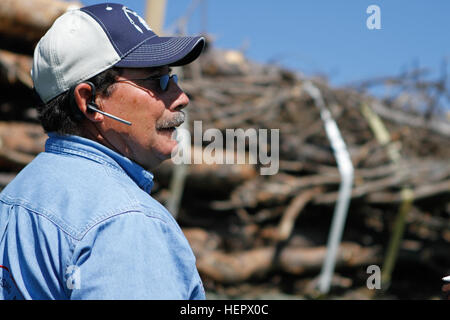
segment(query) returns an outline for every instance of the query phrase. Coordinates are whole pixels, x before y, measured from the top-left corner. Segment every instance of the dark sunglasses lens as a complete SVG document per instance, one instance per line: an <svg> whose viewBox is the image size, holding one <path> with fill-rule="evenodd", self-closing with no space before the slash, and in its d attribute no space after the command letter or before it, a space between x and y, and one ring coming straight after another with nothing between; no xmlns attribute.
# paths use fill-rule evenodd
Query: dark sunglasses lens
<svg viewBox="0 0 450 320"><path fill-rule="evenodd" d="M176 85L178 82L178 78L176 74L173 74L171 77L173 80Z"/></svg>
<svg viewBox="0 0 450 320"><path fill-rule="evenodd" d="M168 76L170 75L165 75L160 78L160 86L163 91L165 91L167 90L170 79L174 79L173 80L176 85L178 83L178 79L177 75L173 74L175 75Z"/></svg>
<svg viewBox="0 0 450 320"><path fill-rule="evenodd" d="M165 75L160 78L160 86L163 91L166 91L168 86L169 80L169 75Z"/></svg>

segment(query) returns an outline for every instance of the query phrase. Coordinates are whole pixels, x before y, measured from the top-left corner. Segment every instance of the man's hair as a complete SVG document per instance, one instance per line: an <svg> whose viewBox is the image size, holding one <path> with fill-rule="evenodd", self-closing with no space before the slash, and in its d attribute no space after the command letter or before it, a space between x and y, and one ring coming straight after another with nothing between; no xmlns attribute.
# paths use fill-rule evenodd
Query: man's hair
<svg viewBox="0 0 450 320"><path fill-rule="evenodd" d="M55 132L61 135L80 135L82 130L80 121L76 121L76 116L71 103L72 96L69 90L45 103L41 100L37 93L35 93L37 104L38 118L46 133L47 132ZM111 85L115 83L117 77L122 74L122 69L113 67L104 71L90 79L85 80L94 83L97 94L106 97L110 96L114 89Z"/></svg>

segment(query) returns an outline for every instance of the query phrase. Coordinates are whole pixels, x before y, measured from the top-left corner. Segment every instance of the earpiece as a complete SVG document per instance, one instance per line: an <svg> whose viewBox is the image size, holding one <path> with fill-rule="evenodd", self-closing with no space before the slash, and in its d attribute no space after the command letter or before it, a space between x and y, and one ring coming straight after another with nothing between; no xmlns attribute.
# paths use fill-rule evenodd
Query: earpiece
<svg viewBox="0 0 450 320"><path fill-rule="evenodd" d="M96 89L94 84L91 82L87 81L83 82L87 84L91 87L91 100L87 105L87 111L91 113L97 111L98 109L98 107L95 102L96 93Z"/></svg>
<svg viewBox="0 0 450 320"><path fill-rule="evenodd" d="M127 121L115 116L100 110L98 106L95 102L96 90L95 86L92 82L86 81L84 83L88 84L91 88L91 101L87 103L87 112L91 113L93 112L97 112L102 114L117 121L124 123L124 124L131 125L131 122ZM73 113L74 119L78 122L84 119L84 115L78 107L76 103L74 95L74 91L76 86L72 86L70 93L70 100L71 108Z"/></svg>

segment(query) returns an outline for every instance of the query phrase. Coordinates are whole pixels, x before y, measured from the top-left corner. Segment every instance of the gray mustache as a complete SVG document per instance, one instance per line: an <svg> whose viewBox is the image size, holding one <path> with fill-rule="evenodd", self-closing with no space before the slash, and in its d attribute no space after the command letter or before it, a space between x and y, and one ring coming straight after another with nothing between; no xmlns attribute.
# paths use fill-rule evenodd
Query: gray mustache
<svg viewBox="0 0 450 320"><path fill-rule="evenodd" d="M164 120L158 123L157 122L156 129L161 129L173 127L181 125L185 120L185 116L184 112L180 111L178 111L173 117L172 119Z"/></svg>

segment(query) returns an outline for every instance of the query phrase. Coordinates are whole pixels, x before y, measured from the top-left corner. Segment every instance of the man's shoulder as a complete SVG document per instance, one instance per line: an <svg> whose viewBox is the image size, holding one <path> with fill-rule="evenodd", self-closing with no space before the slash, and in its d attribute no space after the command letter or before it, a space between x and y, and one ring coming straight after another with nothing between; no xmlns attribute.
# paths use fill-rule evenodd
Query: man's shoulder
<svg viewBox="0 0 450 320"><path fill-rule="evenodd" d="M62 229L74 238L79 239L93 226L110 217L120 214L139 211L169 223L171 222L170 215L164 207L141 189L123 172L115 168L91 161L49 154L40 155L23 170L16 177L3 191L0 196L3 202L11 206L17 205L26 209L30 212L38 214L54 222L56 226Z"/></svg>

